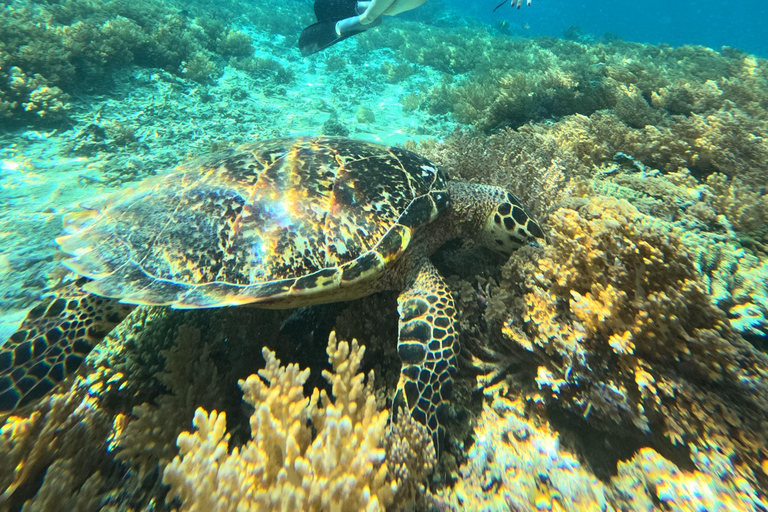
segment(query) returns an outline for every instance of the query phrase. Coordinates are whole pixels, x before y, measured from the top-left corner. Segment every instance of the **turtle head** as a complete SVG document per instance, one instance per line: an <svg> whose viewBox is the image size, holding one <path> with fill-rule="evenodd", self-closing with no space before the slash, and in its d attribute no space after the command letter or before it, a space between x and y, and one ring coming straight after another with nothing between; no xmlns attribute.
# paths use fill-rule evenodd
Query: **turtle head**
<svg viewBox="0 0 768 512"><path fill-rule="evenodd" d="M545 236L540 224L533 217L518 198L501 187L456 181L448 181L448 189L450 196L449 216L447 224L449 235L445 235L445 241L453 236L471 238L497 252L508 255L525 245L546 245Z"/></svg>
<svg viewBox="0 0 768 512"><path fill-rule="evenodd" d="M525 245L532 245L537 246L545 243L545 237L541 227L516 196L503 190L492 187L493 206L486 218L483 232L478 235L481 243L494 250L505 254L509 254Z"/></svg>

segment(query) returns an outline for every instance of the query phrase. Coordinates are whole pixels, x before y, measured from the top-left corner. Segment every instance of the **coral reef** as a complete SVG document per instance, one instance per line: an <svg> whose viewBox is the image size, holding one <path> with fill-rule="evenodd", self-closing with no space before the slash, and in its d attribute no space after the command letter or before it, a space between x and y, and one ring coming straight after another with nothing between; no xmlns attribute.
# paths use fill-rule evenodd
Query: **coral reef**
<svg viewBox="0 0 768 512"><path fill-rule="evenodd" d="M507 510L532 511L546 510L577 511L583 510L598 511L630 510L650 512L662 508L672 510L762 510L768 504L754 489L726 471L716 474L682 470L651 448L642 448L629 460L619 462L616 475L606 482L599 481L570 453L563 447L558 434L545 419L541 418L520 399L512 400L496 396L484 409L475 428L475 444L468 450L468 459L460 469L460 478L453 487L430 494L430 501L442 510L473 510L486 512Z"/></svg>
<svg viewBox="0 0 768 512"><path fill-rule="evenodd" d="M225 332L214 317L185 312L173 313L164 308L138 308L92 352L80 372L43 400L0 420L0 509L63 510L144 510L150 502L161 503L167 491L161 484L160 472L176 453L174 441L194 417L195 408L201 405L223 409L229 405L224 388L237 377L218 370L212 352L219 350L211 340L212 332ZM237 369L239 360L251 362L249 358L238 352L225 366L228 370ZM264 315L256 319L264 329L275 329Z"/></svg>
<svg viewBox="0 0 768 512"><path fill-rule="evenodd" d="M45 78L39 74L29 77L18 67L12 66L6 71L0 67L0 98L0 119L4 118L8 119L33 118L38 124L53 124L66 118L66 114L69 107L67 103L68 97L61 89L55 86L49 86Z"/></svg>
<svg viewBox="0 0 768 512"><path fill-rule="evenodd" d="M692 236L660 220L643 214L625 200L589 195L572 207L559 208L549 218L551 244L534 264L529 255L514 256L507 277L521 284L524 294L503 326L506 338L529 353L542 355L535 380L545 402L553 401L606 430L615 425L637 430L638 435L663 435L664 444L708 453L713 447L742 462L731 465L733 474L760 488L766 477L759 468L766 456L768 403L765 399L768 382L768 359L734 331L723 311L716 307L707 292L706 282L694 260L699 246L708 243L705 238ZM693 460L702 473L714 470L705 460Z"/></svg>
<svg viewBox="0 0 768 512"><path fill-rule="evenodd" d="M649 511L658 510L660 505L672 510L762 510L768 507L768 501L737 476L725 470L715 474L696 471L682 471L672 463L650 448L641 448L631 460L618 463L618 475L611 480L612 499L618 510Z"/></svg>
<svg viewBox="0 0 768 512"><path fill-rule="evenodd" d="M592 475L571 455L560 450L557 435L546 423L539 425L527 418L523 401L496 397L490 406L485 407L475 426L475 440L467 455L468 461L460 467L460 478L451 489L438 491L429 498L443 510L469 510L485 512L511 510L530 512L541 510L579 510L602 511L608 510L605 486Z"/></svg>
<svg viewBox="0 0 768 512"><path fill-rule="evenodd" d="M389 83L397 83L406 79L415 73L415 69L412 65L405 63L399 63L397 64L389 62L385 62L382 66L381 70Z"/></svg>
<svg viewBox="0 0 768 512"><path fill-rule="evenodd" d="M726 49L719 53L702 47L673 48L667 45L650 46L612 40L576 42L542 38L531 42L490 34L480 27L457 28L449 32L415 23L401 22L396 30L368 32L360 36L360 47L365 50L388 47L413 64L432 67L446 74L444 80L431 88L423 105L416 104L411 99L409 108L423 108L433 115L450 112L456 120L487 133L506 127L519 128L530 122L558 119L573 114L589 115L609 108L622 123L624 131L638 130L632 154L648 165L668 172L683 167L704 175L717 171L730 176L745 174L756 167L764 170L768 147L766 143L768 112L768 67L764 60ZM767 182L764 171L758 170L754 179L742 178L754 184ZM391 75L396 67L390 64L387 71Z"/></svg>
<svg viewBox="0 0 768 512"><path fill-rule="evenodd" d="M732 174L691 172L684 163L661 170L646 165L650 128L638 129L626 125L614 111L568 117L556 123L529 125L486 137L457 131L442 144L421 143L418 149L446 167L452 177L502 184L521 195L547 225L550 244L542 250L524 249L515 254L497 278L464 277L458 284L460 308L470 325L461 324L480 375L477 382L488 397L526 397L525 416L539 422L556 420L567 450L590 462L589 469L604 481L633 471L632 489L619 490L619 479L605 489L605 508L652 510L659 501L673 507L705 508L718 501L746 511L764 507L768 404L765 400L768 359L764 353L768 307L766 299L765 190L758 182L767 169L764 164L744 165ZM499 465L488 461L480 472L467 462L453 491L438 493L438 502L456 509L475 499L489 510L503 506L481 498L483 490L498 488L498 497L517 483L501 482ZM707 146L714 152L738 151L739 145L728 146L713 129L705 132L718 141ZM662 144L674 155L692 156L668 133ZM506 437L484 453L510 452ZM647 482L669 482L652 494L646 492ZM480 447L468 451L471 460L484 460ZM692 496L686 489L702 484L707 491ZM676 120L682 125L698 118L693 115ZM475 443L482 440L476 425ZM607 444L620 439L623 447Z"/></svg>
<svg viewBox="0 0 768 512"><path fill-rule="evenodd" d="M151 372L153 367L146 361L137 361L138 353L132 353L130 347L140 340L138 333L143 331L154 343L165 339L167 325L162 325L165 315L161 309L138 309L94 351L81 372L39 403L0 420L0 510L18 510L23 506L25 510L117 510L120 503L134 503L136 508L152 499L160 490L151 477L145 481L146 474L133 474L115 458L108 445L124 423L120 419L127 411L122 408L151 389L150 378L141 378L142 365ZM148 447L146 443L134 448L137 455Z"/></svg>
<svg viewBox="0 0 768 512"><path fill-rule="evenodd" d="M271 77L279 84L287 84L291 82L294 77L291 71L275 59L259 57L260 58L251 57L241 59L232 59L231 62L238 68L251 73L254 77L261 78Z"/></svg>
<svg viewBox="0 0 768 512"><path fill-rule="evenodd" d="M166 359L164 371L155 374L168 392L157 397L153 403L145 402L133 407L129 414L118 413L113 422L114 426L108 441L110 448L115 454L115 458L136 469L141 479L159 464L161 470L175 455L174 444L177 436L188 419L194 417L197 407L214 405L220 402L219 397L223 394L217 369L210 359L211 346L202 342L199 331L182 324L172 347L159 353Z"/></svg>
<svg viewBox="0 0 768 512"><path fill-rule="evenodd" d="M396 307L394 294L382 294L348 305L289 312L227 310L184 312L141 307L91 355L82 371L42 402L0 420L0 510L188 510L228 495L225 505L235 507L239 499L304 501L306 509L359 508L474 510L765 510L768 485L766 376L768 372L768 64L736 50L643 45L590 37L574 27L565 40L516 40L471 24L449 29L391 18L386 30L371 30L318 56L300 61L294 45L302 27L313 21L308 4L241 2L171 4L157 0L73 0L50 2L13 0L0 13L0 119L8 127L75 127L55 135L31 133L15 150L27 160L3 170L23 184L60 167L31 163L33 137L50 137L78 167L105 169L100 173L72 173L72 182L114 186L174 164L181 154L225 147L250 139L317 129L371 138L433 134L446 139L407 143L460 179L501 185L516 193L548 229L549 246L523 249L507 263L468 245L450 244L434 257L456 294L463 348L444 454L436 463L430 438L405 414L387 428L385 409L399 375L396 316L379 314ZM366 361L361 347L332 344L330 382L322 380L323 347L331 327L344 339L368 339ZM20 256L0 253L0 266L30 295L31 280ZM0 239L23 250L18 229L4 227ZM261 363L258 347L275 347L260 375L247 378ZM40 239L57 230L55 213L47 213L45 236L23 224ZM407 117L414 127L400 132L392 117ZM374 368L377 388L362 374ZM446 136L457 120L466 127Z"/></svg>
<svg viewBox="0 0 768 512"><path fill-rule="evenodd" d="M249 35L241 31L234 30L230 30L217 41L216 51L223 56L245 57L252 56L254 52L253 42Z"/></svg>
<svg viewBox="0 0 768 512"><path fill-rule="evenodd" d="M337 343L333 333L329 340L327 352L333 370L322 374L332 386L334 401L323 391L314 390L311 397L304 397L303 386L309 375L309 370L300 370L295 363L283 368L273 353L264 348L263 354L267 362L264 369L240 383L246 402L255 408L250 420L251 439L246 445L229 453L225 414L198 409L195 414L195 433L181 433L178 440L180 453L164 471L163 481L171 486L171 497L180 496L183 510L232 510L255 506L262 510L382 510L392 502L397 486L388 482L384 443L388 413L376 410L372 372L365 384L363 373L357 374L364 351L355 341Z"/></svg>
<svg viewBox="0 0 768 512"><path fill-rule="evenodd" d="M5 28L0 35L0 118L33 125L48 125L66 119L69 106L64 92L97 92L110 87L110 77L115 70L131 65L159 68L204 83L219 73L221 59L253 56L252 38L244 32L232 29L222 19L232 19L227 12L217 12L201 4L188 6L200 16L193 20L186 9L181 11L159 0L93 2L89 0L76 0L52 3L23 0L14 0L0 12L0 23Z"/></svg>
<svg viewBox="0 0 768 512"><path fill-rule="evenodd" d="M98 405L98 400L90 395L118 386L121 380L119 376L96 372L87 379L77 379L73 389L51 395L42 406L28 416L12 416L6 419L0 430L0 490L0 508L4 510L19 509L22 505L43 510L58 510L46 507L46 503L52 499L78 510L96 510L101 497L98 492L109 478L109 458L104 450L86 450L82 447L91 445L93 438L105 438L112 425L110 417ZM38 481L42 474L49 475L41 485Z"/></svg>

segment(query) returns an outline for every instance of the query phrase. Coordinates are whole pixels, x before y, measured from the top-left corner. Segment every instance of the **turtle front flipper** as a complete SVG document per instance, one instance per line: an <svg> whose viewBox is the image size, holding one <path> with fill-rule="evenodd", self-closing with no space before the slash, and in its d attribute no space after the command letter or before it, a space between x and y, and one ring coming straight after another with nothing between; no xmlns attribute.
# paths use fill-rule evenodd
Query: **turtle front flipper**
<svg viewBox="0 0 768 512"><path fill-rule="evenodd" d="M18 330L0 345L0 413L11 411L47 394L54 386L76 370L85 357L134 307L119 304L117 300L104 298L89 294L80 288L86 280L82 279L77 282L65 286L30 311Z"/></svg>
<svg viewBox="0 0 768 512"><path fill-rule="evenodd" d="M398 298L399 325L398 354L402 361L401 373L392 409L395 416L400 408L407 408L413 418L431 430L437 454L444 439L443 419L453 388L453 377L457 369L457 358L460 348L456 327L454 300L447 285L431 262L425 258L419 262L409 277L406 288Z"/></svg>

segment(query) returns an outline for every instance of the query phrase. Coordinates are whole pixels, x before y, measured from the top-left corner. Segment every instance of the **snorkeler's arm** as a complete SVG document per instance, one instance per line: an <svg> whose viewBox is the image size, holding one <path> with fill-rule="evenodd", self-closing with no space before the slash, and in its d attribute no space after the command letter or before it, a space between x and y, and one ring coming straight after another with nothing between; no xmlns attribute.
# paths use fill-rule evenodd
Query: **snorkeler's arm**
<svg viewBox="0 0 768 512"><path fill-rule="evenodd" d="M366 10L359 18L359 22L364 25L369 24L378 19L382 15L387 15L392 16L416 8L422 4L427 0L372 0Z"/></svg>

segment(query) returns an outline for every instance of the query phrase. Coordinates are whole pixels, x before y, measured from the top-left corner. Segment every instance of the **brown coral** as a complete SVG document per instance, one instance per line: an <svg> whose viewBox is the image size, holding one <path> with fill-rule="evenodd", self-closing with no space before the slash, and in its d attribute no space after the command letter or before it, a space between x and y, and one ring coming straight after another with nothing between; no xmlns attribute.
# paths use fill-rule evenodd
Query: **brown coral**
<svg viewBox="0 0 768 512"><path fill-rule="evenodd" d="M437 458L431 434L428 429L413 419L411 415L404 411L400 411L397 416L397 420L392 425L386 440L387 463L391 473L390 477L396 485L397 491L395 502L401 505L414 503L423 505L426 494L425 483L432 472Z"/></svg>
<svg viewBox="0 0 768 512"><path fill-rule="evenodd" d="M716 446L757 468L766 457L768 403L765 399L768 359L733 331L723 312L713 305L688 243L697 243L663 221L642 214L626 201L603 197L585 198L580 206L559 209L549 219L552 243L536 264L523 254L513 257L515 278L524 283L523 303L517 303L504 328L505 336L525 350L540 355L541 365L535 378L547 400L554 400L610 430L612 424L632 424L642 433L662 432L672 445ZM761 471L738 469L755 486L765 478Z"/></svg>
<svg viewBox="0 0 768 512"><path fill-rule="evenodd" d="M58 87L50 85L46 79L39 74L28 76L20 67L12 66L7 71L0 69L0 114L18 120L34 116L38 119L47 122L57 122L66 118L69 110L68 95L64 94ZM1 83L7 81L7 85Z"/></svg>
<svg viewBox="0 0 768 512"><path fill-rule="evenodd" d="M676 116L665 126L646 126L643 130L629 133L627 150L646 164L670 172L687 168L702 178L715 172L737 177L751 185L762 186L768 179L764 164L768 159L768 121L756 119L728 102L722 109L704 114L692 114L688 117Z"/></svg>
<svg viewBox="0 0 768 512"><path fill-rule="evenodd" d="M0 430L0 491L0 510L18 509L23 505L47 511L46 502L80 504L83 510L98 510L98 489L106 480L99 470L108 468L110 457L104 449L92 444L93 439L105 439L112 423L108 414L100 407L94 395L105 386L115 388L120 385L121 375L110 375L102 370L92 373L86 378L78 377L72 389L51 396L27 417L13 416L6 419ZM40 492L35 488L41 485ZM94 449L82 449L89 446Z"/></svg>

